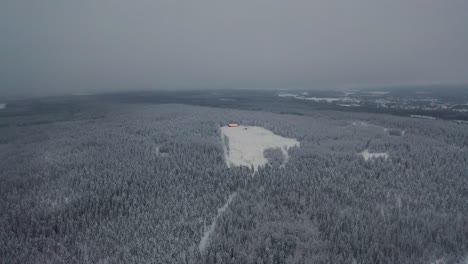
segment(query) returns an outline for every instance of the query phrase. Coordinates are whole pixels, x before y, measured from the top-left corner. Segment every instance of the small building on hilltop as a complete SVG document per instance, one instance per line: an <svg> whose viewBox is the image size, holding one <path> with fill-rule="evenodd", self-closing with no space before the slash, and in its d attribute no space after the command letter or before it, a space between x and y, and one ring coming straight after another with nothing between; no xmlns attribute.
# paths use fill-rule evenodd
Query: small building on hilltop
<svg viewBox="0 0 468 264"><path fill-rule="evenodd" d="M239 124L235 123L230 123L229 122L228 127L239 127Z"/></svg>

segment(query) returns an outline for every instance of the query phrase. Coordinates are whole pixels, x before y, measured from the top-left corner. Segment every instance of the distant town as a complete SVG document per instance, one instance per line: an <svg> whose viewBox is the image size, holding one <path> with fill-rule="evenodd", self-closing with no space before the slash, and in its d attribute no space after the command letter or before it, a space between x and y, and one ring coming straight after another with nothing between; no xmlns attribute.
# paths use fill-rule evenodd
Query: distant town
<svg viewBox="0 0 468 264"><path fill-rule="evenodd" d="M328 92L326 93L318 91L286 91L284 90L277 93L278 97L283 98L291 98L304 101L312 102L339 108L355 108L355 110L369 109L373 109L374 111L396 113L416 118L429 119L449 119L457 122L466 124L468 115L468 95L462 93L452 97L450 92L444 94L439 91L431 91L407 90L402 93L398 90L391 90L387 91L383 90L372 91L362 90L348 90Z"/></svg>

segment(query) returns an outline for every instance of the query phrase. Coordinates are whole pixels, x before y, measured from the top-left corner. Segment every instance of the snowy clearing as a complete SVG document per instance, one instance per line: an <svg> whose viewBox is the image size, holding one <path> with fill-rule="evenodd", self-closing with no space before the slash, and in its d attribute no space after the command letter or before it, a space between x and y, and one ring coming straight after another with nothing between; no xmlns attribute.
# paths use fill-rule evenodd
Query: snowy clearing
<svg viewBox="0 0 468 264"><path fill-rule="evenodd" d="M361 105L357 104L338 104L338 106L349 107L358 107Z"/></svg>
<svg viewBox="0 0 468 264"><path fill-rule="evenodd" d="M360 155L367 161L371 159L378 158L383 157L381 158L387 159L388 157L388 153L384 152L380 153L370 153L367 149L360 153L357 153Z"/></svg>
<svg viewBox="0 0 468 264"><path fill-rule="evenodd" d="M289 93L281 93L277 95L280 97L290 97L301 100L305 100L317 102L324 102L331 103L335 102L352 103L360 103L361 101L357 99L346 97L343 98L339 97L307 97Z"/></svg>
<svg viewBox="0 0 468 264"><path fill-rule="evenodd" d="M431 264L441 264L454 263L448 261L444 258L440 258L435 260L431 262L429 263ZM459 262L454 262L457 264L468 264L468 255L463 259L459 260Z"/></svg>
<svg viewBox="0 0 468 264"><path fill-rule="evenodd" d="M351 123L353 124L351 125L356 126L362 126L367 127L368 125L368 123L363 121L355 121Z"/></svg>
<svg viewBox="0 0 468 264"><path fill-rule="evenodd" d="M277 95L280 97L293 97L295 98L299 96L297 94L285 93L281 93Z"/></svg>
<svg viewBox="0 0 468 264"><path fill-rule="evenodd" d="M162 152L159 146L157 146L155 152L156 156L159 157L167 157L168 155L168 153L163 151Z"/></svg>
<svg viewBox="0 0 468 264"><path fill-rule="evenodd" d="M0 103L0 109L5 109L6 107L6 103Z"/></svg>
<svg viewBox="0 0 468 264"><path fill-rule="evenodd" d="M230 195L227 201L222 207L218 209L218 212L216 216L211 224L208 228L205 228L204 233L199 243L199 252L203 254L206 248L209 243L209 239L215 228L217 220L224 212L232 201L237 195L236 191L234 193Z"/></svg>
<svg viewBox="0 0 468 264"><path fill-rule="evenodd" d="M435 120L436 118L431 116L421 115L411 115L409 116L415 118L426 119Z"/></svg>
<svg viewBox="0 0 468 264"><path fill-rule="evenodd" d="M316 97L298 97L298 99L307 100L318 102L320 102L325 101L329 103L342 101L344 99L340 98L336 98Z"/></svg>
<svg viewBox="0 0 468 264"><path fill-rule="evenodd" d="M268 162L264 155L264 150L272 148L280 148L284 157L284 163L289 159L288 148L301 145L296 139L291 138L287 138L277 135L270 131L261 127L253 126L226 127L221 127L221 128L221 136L222 138L226 164L229 168L231 165L238 166L245 166L249 167L253 166L255 170L264 165Z"/></svg>
<svg viewBox="0 0 468 264"><path fill-rule="evenodd" d="M350 91L340 91L343 92L344 95L347 96L356 94L358 91L352 90L348 90Z"/></svg>
<svg viewBox="0 0 468 264"><path fill-rule="evenodd" d="M458 124L463 124L468 125L468 121L462 120L452 120Z"/></svg>
<svg viewBox="0 0 468 264"><path fill-rule="evenodd" d="M390 93L387 91L369 91L367 92L362 92L370 95L385 95Z"/></svg>

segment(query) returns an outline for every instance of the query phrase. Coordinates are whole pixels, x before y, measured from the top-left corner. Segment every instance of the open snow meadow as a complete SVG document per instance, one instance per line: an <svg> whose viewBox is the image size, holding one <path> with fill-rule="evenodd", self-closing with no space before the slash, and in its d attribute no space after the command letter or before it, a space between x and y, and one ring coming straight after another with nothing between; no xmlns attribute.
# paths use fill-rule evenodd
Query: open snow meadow
<svg viewBox="0 0 468 264"><path fill-rule="evenodd" d="M388 157L388 153L385 152L381 153L370 153L367 149L360 153L360 154L366 161L369 160L376 158L382 158L387 159Z"/></svg>
<svg viewBox="0 0 468 264"><path fill-rule="evenodd" d="M229 167L233 165L236 166L242 166L253 167L255 171L261 166L263 166L269 162L264 155L264 152L269 149L280 149L283 156L284 164L289 159L288 149L295 146L299 146L300 144L297 140L276 135L270 131L261 127L251 126L245 126L233 127L223 126L221 129L221 134L223 142L223 149L225 152L226 165Z"/></svg>
<svg viewBox="0 0 468 264"><path fill-rule="evenodd" d="M466 125L448 121L353 112L311 111L295 108L297 101L290 102L292 111L284 112L288 105L281 105L281 112L274 109L274 104L265 103L265 110L246 110L177 104L123 103L119 101L74 97L66 104L50 99L32 104L13 104L0 114L0 263L408 263L461 263L468 255L468 217L467 192L468 130ZM238 123L240 127L226 127L230 123Z"/></svg>

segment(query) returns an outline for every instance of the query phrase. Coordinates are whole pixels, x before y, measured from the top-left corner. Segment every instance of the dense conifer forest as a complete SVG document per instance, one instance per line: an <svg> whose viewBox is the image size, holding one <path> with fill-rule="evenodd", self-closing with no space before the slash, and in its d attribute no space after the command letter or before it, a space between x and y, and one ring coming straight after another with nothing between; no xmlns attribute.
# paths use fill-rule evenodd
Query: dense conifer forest
<svg viewBox="0 0 468 264"><path fill-rule="evenodd" d="M0 115L0 263L343 263L465 263L468 257L468 126L441 120L423 120L379 114L344 112L326 110L289 113L276 111L274 106L257 111L172 104L119 103L114 101L78 100L60 98L20 104L11 104ZM220 128L229 122L262 127L282 136L297 139L301 146L289 149L289 160L283 167L279 149L264 151L270 163L256 172L247 167L227 167L224 160ZM200 253L198 242L232 192L237 194L218 219L205 251ZM388 158L364 159L359 153L367 149L371 152L388 152Z"/></svg>

